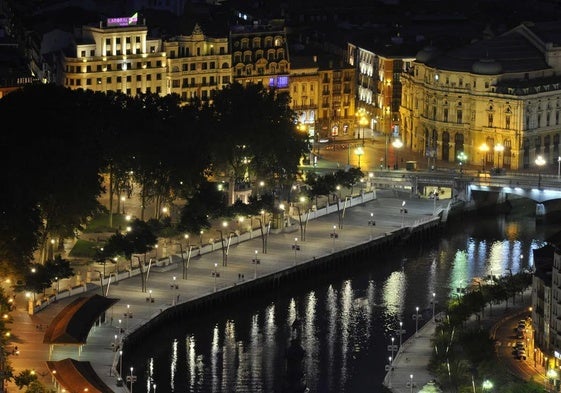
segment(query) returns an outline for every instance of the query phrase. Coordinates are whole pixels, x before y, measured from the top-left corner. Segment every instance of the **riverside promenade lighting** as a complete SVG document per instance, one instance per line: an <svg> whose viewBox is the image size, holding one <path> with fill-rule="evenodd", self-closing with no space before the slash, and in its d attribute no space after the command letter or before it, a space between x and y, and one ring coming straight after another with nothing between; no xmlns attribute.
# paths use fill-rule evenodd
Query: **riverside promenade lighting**
<svg viewBox="0 0 561 393"><path fill-rule="evenodd" d="M538 168L538 188L541 188L541 169L543 165L545 165L546 162L544 158L540 155L538 155L535 160L535 163Z"/></svg>
<svg viewBox="0 0 561 393"><path fill-rule="evenodd" d="M254 254L255 254L254 258L252 259L252 263L254 266L254 279L258 278L257 277L257 265L260 264L260 260L257 258L258 252L258 250L254 250Z"/></svg>
<svg viewBox="0 0 561 393"><path fill-rule="evenodd" d="M294 265L298 264L297 263L297 251L301 250L300 249L300 247L298 244L298 239L296 236L294 239L294 245L293 243L292 248L294 251Z"/></svg>

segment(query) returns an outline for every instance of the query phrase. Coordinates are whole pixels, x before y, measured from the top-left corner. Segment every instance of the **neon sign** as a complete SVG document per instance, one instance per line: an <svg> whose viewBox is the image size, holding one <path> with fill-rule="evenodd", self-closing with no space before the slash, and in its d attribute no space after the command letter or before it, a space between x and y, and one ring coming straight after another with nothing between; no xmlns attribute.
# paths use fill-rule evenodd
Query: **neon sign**
<svg viewBox="0 0 561 393"><path fill-rule="evenodd" d="M120 26L121 27L127 26L136 25L138 21L138 13L135 13L134 15L130 17L126 17L108 18L107 21L107 26L110 27Z"/></svg>

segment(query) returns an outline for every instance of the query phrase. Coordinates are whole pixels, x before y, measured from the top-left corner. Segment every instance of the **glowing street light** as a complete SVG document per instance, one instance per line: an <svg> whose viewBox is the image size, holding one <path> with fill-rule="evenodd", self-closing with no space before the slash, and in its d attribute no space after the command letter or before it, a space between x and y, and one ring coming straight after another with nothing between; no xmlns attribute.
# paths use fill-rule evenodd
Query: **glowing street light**
<svg viewBox="0 0 561 393"><path fill-rule="evenodd" d="M463 172L463 165L467 159L468 158L466 154L463 151L459 153L457 157L459 162L460 170L460 174L464 173Z"/></svg>
<svg viewBox="0 0 561 393"><path fill-rule="evenodd" d="M362 147L359 147L354 150L356 151L354 151L358 158L358 169L362 168L361 167L361 157L364 153L364 151Z"/></svg>
<svg viewBox="0 0 561 393"><path fill-rule="evenodd" d="M546 162L544 158L540 155L538 155L535 160L535 163L538 168L538 188L541 188L541 168Z"/></svg>
<svg viewBox="0 0 561 393"><path fill-rule="evenodd" d="M392 146L396 149L395 152L395 158L396 156L394 167L396 170L399 168L398 159L398 150L403 147L403 142L398 138L392 142Z"/></svg>

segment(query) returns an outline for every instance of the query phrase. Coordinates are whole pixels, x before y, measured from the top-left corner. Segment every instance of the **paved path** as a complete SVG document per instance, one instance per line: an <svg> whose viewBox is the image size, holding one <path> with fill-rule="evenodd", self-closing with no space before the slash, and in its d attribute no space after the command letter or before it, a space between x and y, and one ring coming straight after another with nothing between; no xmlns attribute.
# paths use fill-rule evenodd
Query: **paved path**
<svg viewBox="0 0 561 393"><path fill-rule="evenodd" d="M44 383L51 385L52 381L45 364L46 360L60 360L68 357L91 362L98 375L116 392L126 392L126 387L118 388L112 366L118 363L118 354L113 347L120 340L119 327L127 332L144 323L165 308L169 307L177 300L184 302L208 295L232 285L241 285L239 278L242 273L246 281L279 271L307 261L367 242L419 221L430 219L434 210L434 201L425 199L411 199L395 194L391 191L379 191L375 200L346 209L342 229L336 229L339 236L335 239L329 236L338 223L337 212L311 221L307 225L305 241L299 241L300 250L295 252L292 248L295 237L300 237L300 228L296 225L293 232L269 235L266 255L261 253L261 238L255 238L230 247L227 267L222 267L222 252L220 248L213 252L192 260L187 273L187 279L183 280L180 265L166 272L151 271L147 286L152 291L153 303L146 301L147 293L141 292L140 277L134 276L110 287L108 296L120 300L107 312L107 322L91 329L87 342L80 353L75 346L57 346L49 355L49 346L43 343L44 329L61 309L76 297L64 298L33 315L27 313L25 300L20 293L16 301L17 307L14 315L13 336L21 354L9 357L16 374L23 369L34 369ZM403 354L408 360L415 381L430 380L426 367L431 350L429 340L433 326L428 322L420 331L416 342L408 344ZM90 284L86 295L101 293L99 286ZM257 267L250 262L255 256L255 249L261 262ZM401 378L396 369L394 381L396 388ZM407 214L401 213L402 201L406 201ZM217 262L220 278L212 277ZM374 212L375 226L367 225ZM443 207L448 204L448 200L442 200L437 203ZM131 313L134 318L124 318L125 311ZM12 383L8 391L19 391ZM170 287L173 282L177 283L177 289Z"/></svg>

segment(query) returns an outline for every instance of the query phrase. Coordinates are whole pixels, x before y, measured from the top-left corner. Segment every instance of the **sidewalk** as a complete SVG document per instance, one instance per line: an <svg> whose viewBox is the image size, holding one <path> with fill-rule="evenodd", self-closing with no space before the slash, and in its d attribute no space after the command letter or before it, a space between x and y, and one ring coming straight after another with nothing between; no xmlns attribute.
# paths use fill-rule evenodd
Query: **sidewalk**
<svg viewBox="0 0 561 393"><path fill-rule="evenodd" d="M399 348L391 369L387 372L383 384L394 393L404 393L419 392L426 385L431 383L435 378L427 368L434 350L431 340L436 330L438 323L431 318L418 330L417 334L412 334L403 344L401 348ZM500 342L513 341L506 337L496 337L497 330L509 317L525 314L531 298L531 288L525 294L526 302L520 303L514 306L510 305L511 299L508 300L509 307L505 307L505 302L491 306L486 305L482 317L479 321L475 313L471 316L466 325L480 324L484 330L488 330L493 338ZM532 367L538 377L544 373L543 366ZM443 316L442 313L434 318L438 321ZM433 392L437 390L429 390Z"/></svg>
<svg viewBox="0 0 561 393"><path fill-rule="evenodd" d="M308 262L391 234L396 231L431 218L434 207L434 201L423 199L410 199L396 194L392 191L378 191L375 200L346 209L342 229L336 229L338 237L330 237L338 220L337 213L317 218L307 223L305 241L298 240L300 248L296 251L292 248L295 236L300 236L300 228L296 225L293 233L285 232L269 235L267 242L267 254L261 253L262 241L260 237L230 246L226 267L222 266L222 249L220 249L191 260L186 279L182 280L182 268L180 264L168 265L169 270L151 271L147 286L155 302L146 302L147 293L141 291L140 279L138 275L111 285L107 296L120 299L107 313L106 322L91 329L86 346L54 346L51 353L48 345L43 343L44 329L60 311L76 297L64 298L33 315L27 314L26 303L22 294L18 294L16 310L12 314L14 318L13 331L14 344L19 346L20 355L9 357L16 374L25 369L33 369L46 386L53 386L53 381L46 367L46 361L70 358L90 362L101 379L116 392L127 392L126 387L116 387L117 377L113 370L119 363L119 354L114 348L121 340L120 329L131 332L177 301L187 302L236 285L244 285L240 278L242 274L246 282ZM420 368L413 373L420 377L427 360L420 353L413 357ZM99 286L90 283L87 291L79 296L88 296L100 292ZM429 323L421 331L428 342L431 332ZM408 351L415 351L422 339L410 345ZM404 215L401 211L403 201L406 201L408 213ZM256 254L254 250L258 250L259 265L251 263ZM367 225L373 212L376 226ZM7 390L13 392L18 391L14 384L10 383ZM123 318L127 311L134 318ZM216 270L220 273L219 277L212 275ZM439 201L444 207L449 201ZM177 287L170 285L175 282Z"/></svg>

